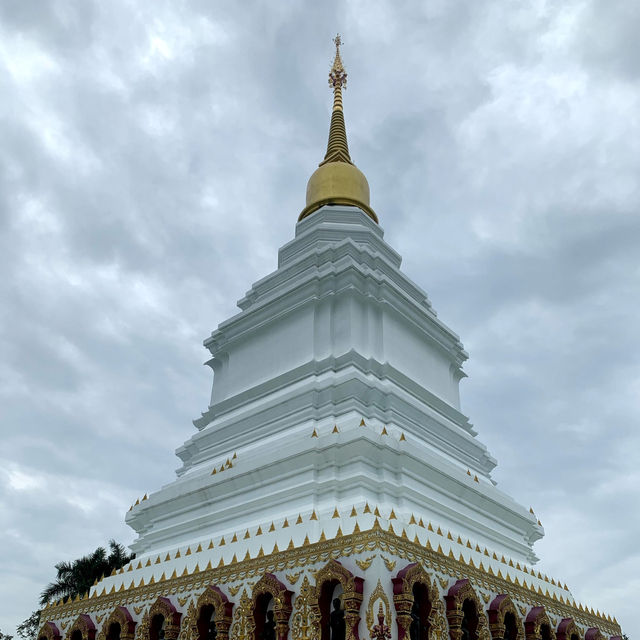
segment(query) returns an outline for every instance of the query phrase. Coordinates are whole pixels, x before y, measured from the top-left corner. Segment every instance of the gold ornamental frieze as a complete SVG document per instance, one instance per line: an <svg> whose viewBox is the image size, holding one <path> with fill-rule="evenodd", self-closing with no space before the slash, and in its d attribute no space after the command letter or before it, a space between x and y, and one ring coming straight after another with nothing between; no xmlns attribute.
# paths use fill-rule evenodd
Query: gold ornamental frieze
<svg viewBox="0 0 640 640"><path fill-rule="evenodd" d="M49 606L42 613L43 620L60 621L68 618L73 619L82 613L108 613L119 605L133 608L137 615L160 596L195 593L210 584L217 585L235 584L258 578L266 572L280 573L313 568L332 560L379 551L395 561L418 562L439 579L444 591L450 583L468 577L478 588L491 593L508 593L525 611L542 604L548 613L561 619L570 618L586 628L600 628L605 635L620 635L620 628L616 623L548 595L509 581L433 549L428 548L382 529L376 521L371 529L267 555L168 579L154 583L92 596L88 599Z"/></svg>

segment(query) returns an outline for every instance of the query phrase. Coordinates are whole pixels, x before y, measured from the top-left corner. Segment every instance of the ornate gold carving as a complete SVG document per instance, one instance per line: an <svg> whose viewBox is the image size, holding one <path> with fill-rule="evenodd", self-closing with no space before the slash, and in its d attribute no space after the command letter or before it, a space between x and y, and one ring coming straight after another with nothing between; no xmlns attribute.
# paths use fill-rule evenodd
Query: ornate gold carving
<svg viewBox="0 0 640 640"><path fill-rule="evenodd" d="M384 552L410 562L421 562L427 569L440 574L439 580L445 590L452 578L469 577L492 593L508 593L515 599L528 604L528 608L540 604L556 615L567 618L574 618L580 626L586 628L597 627L609 636L621 635L619 623L568 602L560 602L549 594L534 594L530 589L510 583L495 574L489 567L483 569L466 565L437 552L427 543L426 547L382 530L379 524L374 522L374 526L369 530L332 538L312 544L307 547L281 551L237 563L218 566L185 576L172 576L160 583L128 587L121 591L103 592L86 600L56 604L46 614L55 613L56 620L69 620L81 613L101 612L119 605L130 605L138 616L150 602L160 595L198 591L210 583L222 585L261 576L266 570L271 572L303 568L309 565L368 552ZM63 632L66 627L59 622L59 627Z"/></svg>
<svg viewBox="0 0 640 640"><path fill-rule="evenodd" d="M181 607L184 607L189 600L190 599L190 595L186 597L181 598L179 597L177 598L179 603Z"/></svg>
<svg viewBox="0 0 640 640"><path fill-rule="evenodd" d="M382 556L382 558L386 567L389 572L393 571L397 563L397 561L395 560L389 559L384 556Z"/></svg>
<svg viewBox="0 0 640 640"><path fill-rule="evenodd" d="M538 606L532 608L525 620L525 636L526 640L536 640L541 637L541 628L544 624L548 626L550 634L550 640L555 640L555 632L545 608L542 606Z"/></svg>
<svg viewBox="0 0 640 640"><path fill-rule="evenodd" d="M449 624L449 631L451 640L460 640L462 633L461 625L463 618L462 606L465 601L470 599L474 604L476 609L478 620L477 635L479 640L490 640L490 635L487 618L484 614L484 609L478 596L473 588L469 579L462 579L452 586L448 594L445 598L447 602L447 609L446 613Z"/></svg>
<svg viewBox="0 0 640 640"><path fill-rule="evenodd" d="M525 605L518 605L518 609L519 609L521 615L523 616L526 614L527 608Z"/></svg>
<svg viewBox="0 0 640 640"><path fill-rule="evenodd" d="M482 598L485 604L488 604L491 597L491 594L487 593L482 593Z"/></svg>
<svg viewBox="0 0 640 640"><path fill-rule="evenodd" d="M397 618L399 640L403 640L409 637L409 630L412 619L411 613L414 602L415 587L419 584L426 590L428 601L433 604L438 598L437 586L419 563L415 562L406 566L398 572L397 576L392 578L393 590L393 600ZM432 626L432 620L429 618L429 626Z"/></svg>
<svg viewBox="0 0 640 640"><path fill-rule="evenodd" d="M48 640L61 640L61 635L59 630L56 625L49 621L42 624L38 632L37 637L38 639L45 638Z"/></svg>
<svg viewBox="0 0 640 640"><path fill-rule="evenodd" d="M332 558L325 566L316 573L315 578L316 582L315 589L314 608L317 618L321 621L320 600L324 583L329 582L339 582L343 590L342 599L345 612L346 634L346 640L358 640L358 626L360 619L360 607L363 599L362 588L363 580L354 576L341 564Z"/></svg>
<svg viewBox="0 0 640 640"><path fill-rule="evenodd" d="M70 640L74 631L79 630L82 636L82 640L94 640L96 632L95 626L92 621L89 615L85 614L80 614L66 632L66 640Z"/></svg>
<svg viewBox="0 0 640 640"><path fill-rule="evenodd" d="M379 603L379 607L383 607L386 622L390 627L392 620L389 600L382 586L380 579L379 578L377 584L369 599L366 615L366 622L367 628L371 636L373 637L375 623L374 612L376 609L376 603Z"/></svg>
<svg viewBox="0 0 640 640"><path fill-rule="evenodd" d="M285 576L289 583L293 585L296 584L302 573L302 571L300 571L293 573L285 574Z"/></svg>
<svg viewBox="0 0 640 640"><path fill-rule="evenodd" d="M242 584L239 584L235 586L229 586L228 589L231 595L235 597L239 591L242 586Z"/></svg>
<svg viewBox="0 0 640 640"><path fill-rule="evenodd" d="M446 589L449 583L450 579L449 577L438 577L439 582L441 587L443 590Z"/></svg>
<svg viewBox="0 0 640 640"><path fill-rule="evenodd" d="M276 631L278 640L287 640L289 632L289 621L292 609L291 602L291 598L292 592L286 589L285 585L280 582L274 574L270 573L265 573L258 581L253 588L252 598L253 610L255 610L259 596L264 593L269 593L272 597L274 601L274 612L276 623Z"/></svg>
<svg viewBox="0 0 640 640"><path fill-rule="evenodd" d="M104 619L104 614L102 615L96 615L95 617L97 624L101 624L103 619Z"/></svg>
<svg viewBox="0 0 640 640"><path fill-rule="evenodd" d="M293 640L318 640L319 636L320 621L317 617L317 612L313 605L315 590L311 585L306 574L301 585L299 594L295 601L292 616L291 635Z"/></svg>
<svg viewBox="0 0 640 640"><path fill-rule="evenodd" d="M233 623L231 631L231 640L254 640L255 625L253 617L253 611L252 602L245 589L242 594L238 605L235 610L233 618Z"/></svg>
<svg viewBox="0 0 640 640"><path fill-rule="evenodd" d="M519 616L516 608L509 595L503 594L499 594L493 601L487 610L491 635L496 640L502 640L505 635L505 627L504 618L507 613L511 613L515 620L517 630L517 634L516 638L511 640L524 640L524 630L521 617Z"/></svg>
<svg viewBox="0 0 640 640"><path fill-rule="evenodd" d="M182 622L179 640L197 640L198 634L193 635L193 628L195 627L197 632L197 610L194 602L192 601L189 606L187 613Z"/></svg>
<svg viewBox="0 0 640 640"><path fill-rule="evenodd" d="M213 620L215 624L216 632L216 638L220 640L229 640L229 632L232 622L232 612L233 604L229 602L225 594L216 586L209 584L199 596L195 605L192 604L187 615L188 621L186 619L182 626L186 629L185 636L185 640L195 640L199 637L198 620L201 611L204 606L211 605L213 608Z"/></svg>
<svg viewBox="0 0 640 640"><path fill-rule="evenodd" d="M135 640L148 640L151 623L153 619L156 615L163 615L165 622L165 640L176 640L180 631L180 621L181 615L166 597L158 596L154 603L150 606L136 630Z"/></svg>
<svg viewBox="0 0 640 640"><path fill-rule="evenodd" d="M444 606L441 599L438 599L434 602L430 616L431 624L431 628L429 634L431 640L448 640L447 626L447 622L444 610Z"/></svg>
<svg viewBox="0 0 640 640"><path fill-rule="evenodd" d="M370 567L373 562L375 555L365 559L358 559L355 561L358 566L364 571L365 571Z"/></svg>

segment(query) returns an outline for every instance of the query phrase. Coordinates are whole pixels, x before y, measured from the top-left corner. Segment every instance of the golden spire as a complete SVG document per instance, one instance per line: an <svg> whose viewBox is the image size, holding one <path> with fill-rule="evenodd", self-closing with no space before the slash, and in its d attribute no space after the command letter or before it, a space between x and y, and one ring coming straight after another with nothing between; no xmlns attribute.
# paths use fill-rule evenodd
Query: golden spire
<svg viewBox="0 0 640 640"><path fill-rule="evenodd" d="M330 162L346 162L353 164L350 158L349 154L343 110L342 99L342 87L346 88L347 82L347 74L344 68L340 55L340 51L341 39L339 33L333 41L336 46L336 52L334 61L329 76L329 86L333 88L334 94L334 99L327 150L324 160L320 165Z"/></svg>
<svg viewBox="0 0 640 640"><path fill-rule="evenodd" d="M340 55L341 39L339 33L333 41L336 46L336 53L329 76L329 84L333 89L334 97L327 149L324 159L308 181L306 196L306 206L297 219L300 221L325 205L345 205L358 207L377 223L379 219L369 205L369 186L365 176L353 163L349 154L343 110L342 97L342 88L346 87L347 77Z"/></svg>

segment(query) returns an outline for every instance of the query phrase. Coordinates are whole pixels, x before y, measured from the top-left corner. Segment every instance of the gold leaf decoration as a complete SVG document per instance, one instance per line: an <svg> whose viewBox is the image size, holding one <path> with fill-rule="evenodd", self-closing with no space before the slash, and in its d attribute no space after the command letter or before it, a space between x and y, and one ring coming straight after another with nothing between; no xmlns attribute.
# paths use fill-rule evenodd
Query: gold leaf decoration
<svg viewBox="0 0 640 640"><path fill-rule="evenodd" d="M318 640L319 636L319 623L313 601L314 600L315 590L311 585L306 574L301 585L299 594L295 600L291 620L291 634L292 640Z"/></svg>
<svg viewBox="0 0 640 640"><path fill-rule="evenodd" d="M367 559L355 560L356 564L364 571L366 571L371 565L375 557L375 556L376 555L372 556Z"/></svg>
<svg viewBox="0 0 640 640"><path fill-rule="evenodd" d="M232 596L236 596L240 589L242 585L240 584L236 586L229 586L228 589L230 593Z"/></svg>
<svg viewBox="0 0 640 640"><path fill-rule="evenodd" d="M230 636L230 640L247 640L254 637L255 630L255 626L253 614L252 602L247 594L246 589L244 589L237 607L234 612L232 627Z"/></svg>
<svg viewBox="0 0 640 640"><path fill-rule="evenodd" d="M393 571L397 563L395 560L389 559L383 556L382 557L385 565L388 571Z"/></svg>
<svg viewBox="0 0 640 640"><path fill-rule="evenodd" d="M366 625L372 637L373 637L373 628L375 624L375 613L377 610L376 605L383 608L385 615L385 623L391 628L391 612L389 600L382 586L380 579L379 578L377 584L369 599L366 615Z"/></svg>
<svg viewBox="0 0 640 640"><path fill-rule="evenodd" d="M297 572L288 574L284 574L289 583L293 585L297 582L302 572L303 571L299 571Z"/></svg>

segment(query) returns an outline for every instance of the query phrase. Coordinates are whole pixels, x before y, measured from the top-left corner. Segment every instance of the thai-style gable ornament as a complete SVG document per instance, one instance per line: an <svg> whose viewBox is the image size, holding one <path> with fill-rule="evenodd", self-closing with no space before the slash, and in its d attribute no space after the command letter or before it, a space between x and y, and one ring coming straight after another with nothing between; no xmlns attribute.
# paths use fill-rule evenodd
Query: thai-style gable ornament
<svg viewBox="0 0 640 640"><path fill-rule="evenodd" d="M517 636L514 640L524 640L524 634L522 621L514 604L510 597L505 594L500 594L494 598L487 609L487 613L489 621L489 627L493 640L504 640L506 627L505 622L505 617L507 613L513 614L517 631Z"/></svg>
<svg viewBox="0 0 640 640"><path fill-rule="evenodd" d="M563 618L559 624L556 634L556 640L582 640L582 635L573 618Z"/></svg>
<svg viewBox="0 0 640 640"><path fill-rule="evenodd" d="M398 640L404 640L409 638L409 630L411 623L411 613L414 601L414 589L416 585L422 585L427 594L428 606L428 631L432 628L434 621L434 614L433 603L438 599L439 595L436 587L422 566L418 563L411 563L399 571L396 577L392 578L393 588L393 599L396 612L396 620L398 628Z"/></svg>
<svg viewBox="0 0 640 640"><path fill-rule="evenodd" d="M38 640L61 640L61 634L58 628L53 622L47 621L40 628L37 636Z"/></svg>
<svg viewBox="0 0 640 640"><path fill-rule="evenodd" d="M154 617L161 615L165 621L165 629L164 627L165 640L177 640L180 630L180 623L182 615L175 607L167 597L159 596L146 612L137 629L136 636L136 640L150 640L150 633L151 627Z"/></svg>
<svg viewBox="0 0 640 640"><path fill-rule="evenodd" d="M66 640L72 640L73 634L77 631L79 631L83 640L95 640L96 632L96 628L90 616L86 614L80 614L69 628L66 634Z"/></svg>
<svg viewBox="0 0 640 640"><path fill-rule="evenodd" d="M232 623L233 615L233 603L229 601L226 595L216 585L208 585L199 597L195 606L195 614L189 621L189 635L192 640L197 640L201 637L206 637L206 633L203 635L203 630L199 628L201 612L203 607L211 605L214 611L213 616L213 620L215 624L217 640L229 640L229 631Z"/></svg>
<svg viewBox="0 0 640 640"><path fill-rule="evenodd" d="M292 610L292 606L291 599L293 592L287 589L285 585L272 573L265 573L259 581L254 585L252 598L255 628L254 635L258 636L264 621L258 619L260 615L264 615L267 611L260 612L259 601L264 594L268 594L274 599L274 605L273 609L276 623L276 628L277 640L287 640L289 632L289 621ZM256 640L260 640L256 636Z"/></svg>
<svg viewBox="0 0 640 640"><path fill-rule="evenodd" d="M490 636L487 621L480 598L478 597L469 580L465 578L459 580L451 586L445 598L446 606L446 613L449 624L449 632L451 640L461 640L462 636L463 606L466 601L471 601L475 606L477 621L476 635L478 640L490 640Z"/></svg>
<svg viewBox="0 0 640 640"><path fill-rule="evenodd" d="M120 624L120 640L134 640L135 634L136 623L127 608L123 606L117 606L106 619L96 637L97 640L107 640L110 628L114 624Z"/></svg>
<svg viewBox="0 0 640 640"><path fill-rule="evenodd" d="M322 628L328 624L328 620L324 620L323 609L327 610L331 603L331 593L328 597L328 602L324 602L327 598L325 585L339 583L343 589L342 600L345 612L346 634L346 640L359 640L358 626L361 618L360 611L363 598L363 592L364 578L355 576L338 561L332 559L316 573L315 598L314 604L317 618L320 622L321 631L320 636L323 640L328 640L328 635L322 633Z"/></svg>
<svg viewBox="0 0 640 640"><path fill-rule="evenodd" d="M525 636L526 640L555 640L555 634L549 618L543 606L536 606L531 609L525 620ZM546 637L545 629L548 629L548 637Z"/></svg>

